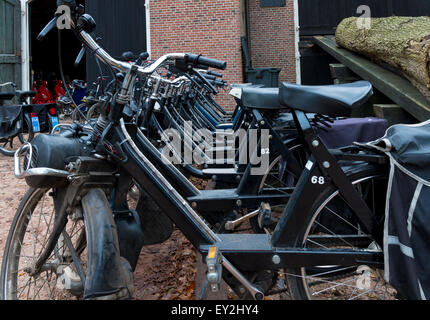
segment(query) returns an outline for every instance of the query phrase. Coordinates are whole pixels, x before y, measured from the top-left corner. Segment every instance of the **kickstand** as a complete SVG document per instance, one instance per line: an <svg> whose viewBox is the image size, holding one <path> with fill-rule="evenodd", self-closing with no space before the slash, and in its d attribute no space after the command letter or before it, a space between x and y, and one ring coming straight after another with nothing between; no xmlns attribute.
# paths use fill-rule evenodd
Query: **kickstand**
<svg viewBox="0 0 430 320"><path fill-rule="evenodd" d="M208 284L208 280L206 279L204 282L199 296L199 300L203 300L204 297L207 289Z"/></svg>

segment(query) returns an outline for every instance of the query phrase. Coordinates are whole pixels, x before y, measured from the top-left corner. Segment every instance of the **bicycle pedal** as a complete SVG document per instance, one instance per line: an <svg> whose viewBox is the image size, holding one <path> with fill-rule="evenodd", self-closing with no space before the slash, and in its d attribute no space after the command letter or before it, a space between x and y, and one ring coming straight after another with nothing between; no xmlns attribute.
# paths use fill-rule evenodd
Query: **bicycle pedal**
<svg viewBox="0 0 430 320"><path fill-rule="evenodd" d="M220 288L222 276L222 258L220 253L217 247L213 245L209 250L206 260L207 270L206 279L211 291L214 292L218 292Z"/></svg>
<svg viewBox="0 0 430 320"><path fill-rule="evenodd" d="M273 221L271 213L272 213L270 205L267 203L261 203L258 214L258 223L260 228L262 229L269 226L272 222Z"/></svg>

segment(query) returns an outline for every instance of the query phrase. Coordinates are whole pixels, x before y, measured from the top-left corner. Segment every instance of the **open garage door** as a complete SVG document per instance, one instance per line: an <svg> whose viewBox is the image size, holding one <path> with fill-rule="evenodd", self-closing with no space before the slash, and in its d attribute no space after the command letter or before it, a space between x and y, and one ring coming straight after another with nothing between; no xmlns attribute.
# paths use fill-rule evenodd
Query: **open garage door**
<svg viewBox="0 0 430 320"><path fill-rule="evenodd" d="M53 17L57 8L56 1L50 0L34 0L29 3L30 38L31 72L33 75L33 80L43 80L48 82L48 86L53 94L53 81L61 78L60 74L58 50L58 32L56 28L51 31L42 41L37 40L37 37L40 32ZM86 80L86 65L84 60L80 65L75 68L74 63L82 45L75 35L71 30L61 30L62 65L67 83L75 79L82 80ZM85 0L78 0L77 4L83 4Z"/></svg>
<svg viewBox="0 0 430 320"><path fill-rule="evenodd" d="M20 48L21 42L20 2L17 0L0 0L0 83L9 82L11 81L16 83L21 88L21 52Z"/></svg>
<svg viewBox="0 0 430 320"><path fill-rule="evenodd" d="M430 15L430 1L414 0L307 0L299 0L300 47L301 61L301 76L303 84L329 84L333 82L330 76L329 63L336 62L318 47L312 44L312 37L316 35L334 35L338 24L343 18L354 16L361 16L356 10L362 5L368 6L372 17L385 17L394 15L401 16L419 16Z"/></svg>

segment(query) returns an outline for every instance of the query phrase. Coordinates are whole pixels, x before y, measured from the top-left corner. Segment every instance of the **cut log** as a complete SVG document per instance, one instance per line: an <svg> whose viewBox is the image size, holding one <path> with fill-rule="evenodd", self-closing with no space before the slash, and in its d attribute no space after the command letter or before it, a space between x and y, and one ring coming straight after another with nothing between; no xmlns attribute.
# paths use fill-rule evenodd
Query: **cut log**
<svg viewBox="0 0 430 320"><path fill-rule="evenodd" d="M399 17L395 16L386 18L371 18L369 28L364 28L362 21L355 17L344 19L338 26L336 32L336 41L337 45L365 56L374 61L381 61L386 63L400 72L416 86L427 99L430 100L430 17Z"/></svg>

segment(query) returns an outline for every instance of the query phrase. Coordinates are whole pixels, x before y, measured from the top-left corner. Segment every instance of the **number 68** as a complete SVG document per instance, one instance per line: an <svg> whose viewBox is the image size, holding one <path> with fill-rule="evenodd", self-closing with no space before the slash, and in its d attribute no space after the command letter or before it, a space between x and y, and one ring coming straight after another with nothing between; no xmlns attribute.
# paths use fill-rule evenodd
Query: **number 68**
<svg viewBox="0 0 430 320"><path fill-rule="evenodd" d="M323 176L317 177L319 176L313 176L311 179L312 184L317 184L324 185L325 183L325 178Z"/></svg>

